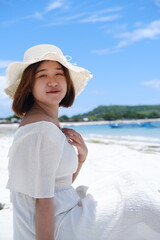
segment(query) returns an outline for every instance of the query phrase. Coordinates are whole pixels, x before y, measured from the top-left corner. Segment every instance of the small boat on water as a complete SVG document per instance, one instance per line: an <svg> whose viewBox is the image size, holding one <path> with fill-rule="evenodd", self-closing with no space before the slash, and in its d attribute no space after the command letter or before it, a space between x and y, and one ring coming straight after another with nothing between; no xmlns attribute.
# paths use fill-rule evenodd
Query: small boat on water
<svg viewBox="0 0 160 240"><path fill-rule="evenodd" d="M112 128L135 128L139 127L152 128L160 128L160 122L137 122L133 123L112 123L108 125Z"/></svg>
<svg viewBox="0 0 160 240"><path fill-rule="evenodd" d="M140 125L137 123L114 123L110 124L110 127L113 128L130 128L137 127Z"/></svg>
<svg viewBox="0 0 160 240"><path fill-rule="evenodd" d="M122 125L118 123L115 123L108 125L112 128L121 128L122 126Z"/></svg>
<svg viewBox="0 0 160 240"><path fill-rule="evenodd" d="M151 126L156 128L160 128L160 121L153 121L155 122L150 122L150 124Z"/></svg>
<svg viewBox="0 0 160 240"><path fill-rule="evenodd" d="M140 124L143 126L141 127L149 128L153 128L155 127L151 125L151 122L144 122Z"/></svg>

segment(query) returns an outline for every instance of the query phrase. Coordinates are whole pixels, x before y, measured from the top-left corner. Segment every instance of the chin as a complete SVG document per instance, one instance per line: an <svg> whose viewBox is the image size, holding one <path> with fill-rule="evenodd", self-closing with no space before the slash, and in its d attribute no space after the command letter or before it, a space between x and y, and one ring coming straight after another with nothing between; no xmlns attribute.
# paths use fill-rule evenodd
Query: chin
<svg viewBox="0 0 160 240"><path fill-rule="evenodd" d="M59 105L62 100L61 98L60 100L58 99L57 101L55 100L48 102L48 105L56 106L60 106Z"/></svg>

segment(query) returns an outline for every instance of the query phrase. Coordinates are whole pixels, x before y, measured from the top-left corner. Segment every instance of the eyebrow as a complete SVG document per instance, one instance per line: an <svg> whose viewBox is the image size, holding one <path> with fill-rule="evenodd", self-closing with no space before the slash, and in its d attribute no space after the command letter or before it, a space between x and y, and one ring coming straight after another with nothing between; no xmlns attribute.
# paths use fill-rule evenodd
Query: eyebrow
<svg viewBox="0 0 160 240"><path fill-rule="evenodd" d="M36 70L36 74L43 71L47 71L47 69L41 69L37 71ZM56 68L56 70L60 70L63 71L63 68L59 67L60 68Z"/></svg>

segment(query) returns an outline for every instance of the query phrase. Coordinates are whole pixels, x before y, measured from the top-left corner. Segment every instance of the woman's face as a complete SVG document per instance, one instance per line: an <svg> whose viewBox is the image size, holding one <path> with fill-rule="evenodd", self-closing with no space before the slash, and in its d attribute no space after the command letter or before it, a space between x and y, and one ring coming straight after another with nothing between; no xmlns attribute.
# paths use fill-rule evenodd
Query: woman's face
<svg viewBox="0 0 160 240"><path fill-rule="evenodd" d="M35 76L35 81L32 90L32 92L35 102L37 102L45 104L49 106L59 106L60 101L65 97L67 90L67 80L64 74L63 67L58 62L54 61L45 61L37 68Z"/></svg>

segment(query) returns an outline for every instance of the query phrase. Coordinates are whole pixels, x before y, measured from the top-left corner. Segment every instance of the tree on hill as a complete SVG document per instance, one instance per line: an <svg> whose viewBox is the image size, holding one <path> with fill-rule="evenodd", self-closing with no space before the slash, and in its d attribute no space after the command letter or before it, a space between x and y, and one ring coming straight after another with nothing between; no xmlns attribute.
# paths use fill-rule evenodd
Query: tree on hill
<svg viewBox="0 0 160 240"><path fill-rule="evenodd" d="M59 120L63 122L66 121L73 121L77 122L80 121L84 121L84 119L88 119L89 121L106 120L128 119L135 119L154 118L160 118L160 105L139 105L135 106L121 105L112 105L108 106L102 105L97 107L91 111L87 112L87 113L75 115L71 117L64 115L59 118ZM7 118L6 119L6 120L10 120L13 118L20 118L15 115L14 115Z"/></svg>
<svg viewBox="0 0 160 240"><path fill-rule="evenodd" d="M62 122L69 121L69 117L66 115L61 115L63 116L59 117L59 120Z"/></svg>

